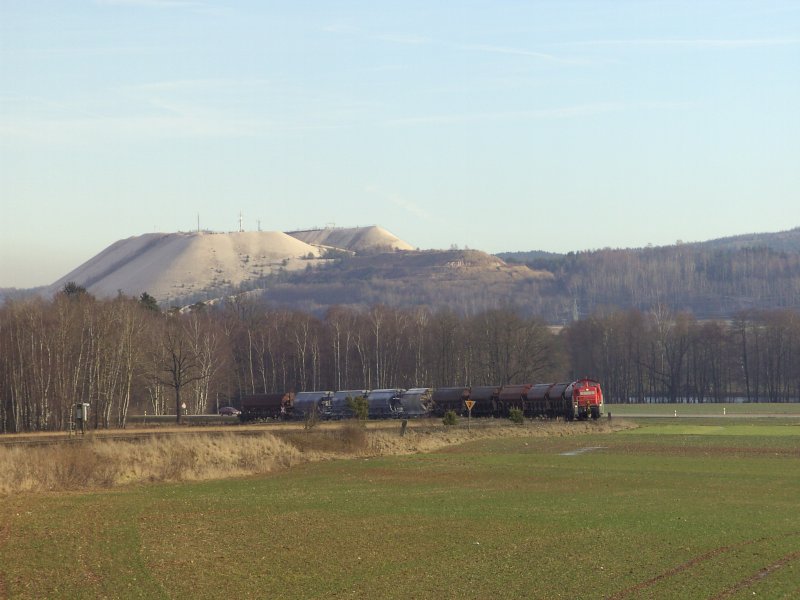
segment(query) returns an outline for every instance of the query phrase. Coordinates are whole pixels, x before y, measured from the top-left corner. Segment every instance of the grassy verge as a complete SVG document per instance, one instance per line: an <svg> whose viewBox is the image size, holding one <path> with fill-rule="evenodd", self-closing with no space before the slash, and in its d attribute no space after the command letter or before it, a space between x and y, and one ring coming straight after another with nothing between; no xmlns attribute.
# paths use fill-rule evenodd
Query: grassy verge
<svg viewBox="0 0 800 600"><path fill-rule="evenodd" d="M695 431L596 432L588 428L578 435L486 437L430 453L399 456L365 456L351 460L311 462L269 476L195 483L166 483L95 492L22 494L5 498L0 508L0 595L24 598L60 597L181 598L256 597L303 598L791 598L800 595L800 515L796 510L800 489L800 437L769 429L752 430L752 435L708 435Z"/></svg>
<svg viewBox="0 0 800 600"><path fill-rule="evenodd" d="M480 438L531 435L575 435L591 431L605 431L627 427L624 422L577 423L529 422L522 426L513 425L506 421L484 420L476 423L467 432L465 423L447 428L433 422L415 423L401 436L398 422L377 422L364 426L351 422L332 423L309 430L298 424L283 424L198 432L180 428L126 438L123 431L114 439L92 433L84 437L62 438L52 443L29 446L0 445L0 495L34 491L59 491L114 487L135 483L209 480L269 473L303 463L358 456L398 455L431 450Z"/></svg>

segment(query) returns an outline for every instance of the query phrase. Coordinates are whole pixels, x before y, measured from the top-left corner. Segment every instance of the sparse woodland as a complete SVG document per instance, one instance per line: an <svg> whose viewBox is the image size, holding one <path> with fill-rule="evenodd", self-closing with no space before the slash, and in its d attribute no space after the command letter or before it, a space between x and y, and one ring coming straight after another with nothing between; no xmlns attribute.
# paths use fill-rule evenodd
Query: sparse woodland
<svg viewBox="0 0 800 600"><path fill-rule="evenodd" d="M607 249L598 251L539 257L528 256L524 253L503 255L509 260L522 262L535 269L544 269L554 274L553 281L538 288L543 297L538 310L551 322L562 322L570 307L577 306L580 314L584 316L609 307L628 308L648 311L660 306L668 306L677 311L689 311L699 319L731 319L735 313L748 309L783 308L800 309L800 251L786 252L764 247L745 247L732 250L716 248L712 245L686 245L634 250ZM800 237L800 230L796 230L794 237Z"/></svg>
<svg viewBox="0 0 800 600"><path fill-rule="evenodd" d="M361 310L333 306L322 316L240 298L215 307L198 305L189 311L160 312L146 293L137 299L120 296L111 300L97 299L75 285L49 299L7 300L0 309L0 431L65 429L74 402L91 403L91 427L124 427L129 414L173 414L180 420L184 402L188 414L214 413L219 406L236 403L242 394L287 390L401 388L559 381L588 375L602 381L607 401L726 401L732 398L777 402L796 401L800 395L800 314L788 309L741 311L731 320L698 320L689 313L662 308L598 311L555 332L540 318L523 316L509 308L481 310L470 315L449 309L393 308L377 305Z"/></svg>

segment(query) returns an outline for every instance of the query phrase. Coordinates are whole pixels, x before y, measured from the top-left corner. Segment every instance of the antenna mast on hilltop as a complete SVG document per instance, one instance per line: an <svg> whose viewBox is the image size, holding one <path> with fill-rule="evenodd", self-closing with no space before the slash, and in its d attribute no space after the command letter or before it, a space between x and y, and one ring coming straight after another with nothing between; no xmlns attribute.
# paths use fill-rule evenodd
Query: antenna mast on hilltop
<svg viewBox="0 0 800 600"><path fill-rule="evenodd" d="M241 210L240 209L239 216L239 232L243 232L243 219Z"/></svg>

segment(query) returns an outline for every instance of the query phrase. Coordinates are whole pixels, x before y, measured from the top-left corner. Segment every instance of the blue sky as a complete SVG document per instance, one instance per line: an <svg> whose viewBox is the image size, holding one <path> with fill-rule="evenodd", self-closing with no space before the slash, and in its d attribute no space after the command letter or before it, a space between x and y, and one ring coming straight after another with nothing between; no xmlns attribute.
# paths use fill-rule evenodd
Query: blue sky
<svg viewBox="0 0 800 600"><path fill-rule="evenodd" d="M245 229L288 230L333 224L340 226L379 224L419 248L471 247L491 252L538 249L561 252L608 247L640 247L800 226L800 1L746 1L409 1L1 0L0 19L0 287L47 285L121 238L157 231L191 230L198 226L218 231L236 231L241 210Z"/></svg>

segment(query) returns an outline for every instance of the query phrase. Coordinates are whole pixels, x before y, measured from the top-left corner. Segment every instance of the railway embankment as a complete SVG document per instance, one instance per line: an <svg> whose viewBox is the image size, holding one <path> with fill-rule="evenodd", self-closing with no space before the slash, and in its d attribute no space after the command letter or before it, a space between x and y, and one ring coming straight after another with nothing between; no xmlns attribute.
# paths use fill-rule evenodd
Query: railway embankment
<svg viewBox="0 0 800 600"><path fill-rule="evenodd" d="M573 436L608 432L633 427L630 423L615 419L572 423L545 421L528 421L521 425L499 420L474 420L447 427L434 420L408 423L406 427L396 421L361 424L355 422L323 423L311 428L298 424L284 424L231 427L138 429L126 431L88 433L84 436L2 436L0 443L0 495L29 492L48 492L110 488L119 486L178 481L195 481L263 475L315 461L433 452L443 448L481 439L508 437Z"/></svg>

